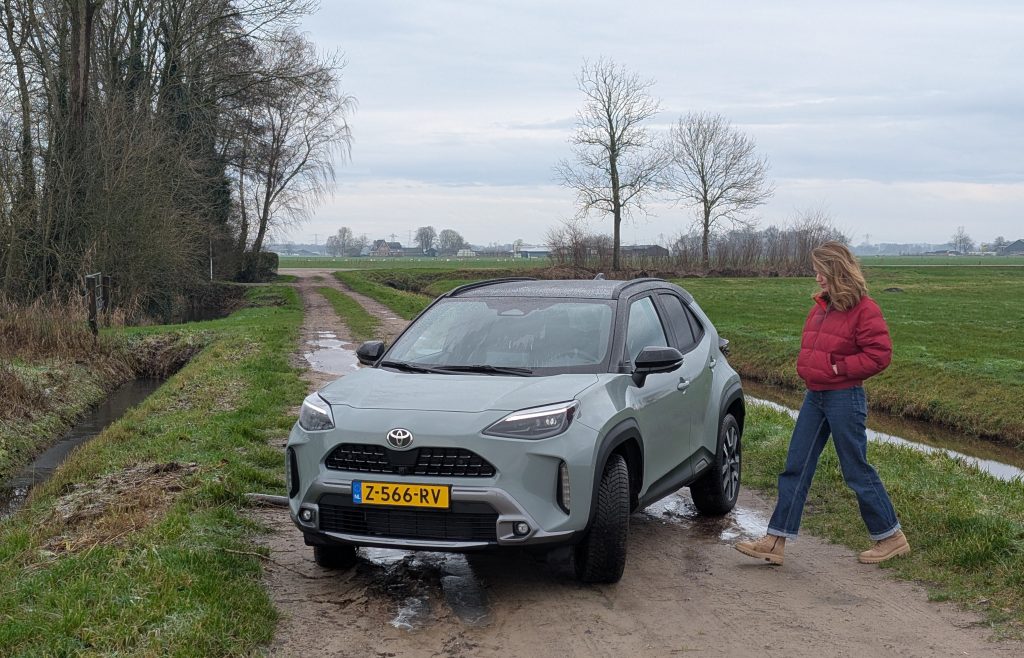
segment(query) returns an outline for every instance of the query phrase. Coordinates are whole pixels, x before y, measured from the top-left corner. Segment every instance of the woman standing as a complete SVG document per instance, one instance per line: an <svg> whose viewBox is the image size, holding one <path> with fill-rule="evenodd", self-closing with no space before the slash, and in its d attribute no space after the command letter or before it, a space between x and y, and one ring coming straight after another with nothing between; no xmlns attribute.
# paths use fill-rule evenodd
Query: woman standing
<svg viewBox="0 0 1024 658"><path fill-rule="evenodd" d="M782 565L786 539L797 536L806 499L817 464L830 434L833 438L845 482L855 492L861 515L875 544L857 558L863 563L878 563L910 552L910 546L902 531L891 501L876 471L866 460L866 397L861 382L885 369L890 364L892 347L886 323L876 302L868 296L865 280L856 259L846 246L837 242L828 242L813 250L812 261L820 291L813 296L814 304L805 322L796 369L808 388L791 438L785 468L778 480L778 501L769 523L767 535L757 541L736 543L736 549L749 556Z"/></svg>

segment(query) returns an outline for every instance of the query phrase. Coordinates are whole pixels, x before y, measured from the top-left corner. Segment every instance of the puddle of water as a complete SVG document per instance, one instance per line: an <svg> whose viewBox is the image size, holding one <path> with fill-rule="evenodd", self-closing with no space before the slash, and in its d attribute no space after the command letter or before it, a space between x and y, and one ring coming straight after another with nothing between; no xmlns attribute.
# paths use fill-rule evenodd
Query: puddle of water
<svg viewBox="0 0 1024 658"><path fill-rule="evenodd" d="M891 417L872 410L869 416L869 423L877 428L880 424L897 425L908 434L913 436L913 440L871 427L867 428L868 440L905 446L924 453L941 453L975 467L1001 480L1024 480L1024 456L1019 451L990 444L929 427L922 423L915 423ZM781 411L796 419L799 412L790 406L802 403L802 396L788 392L782 393L762 384L750 385L744 382L745 391L761 397L746 396L747 401ZM957 449L946 447L953 444ZM770 396L777 400L764 399ZM785 400L777 401L784 396Z"/></svg>
<svg viewBox="0 0 1024 658"><path fill-rule="evenodd" d="M13 478L0 485L0 518L8 515L20 508L34 485L47 479L75 448L96 436L125 413L158 389L164 382L159 379L144 378L128 382L113 392L101 403L93 409L63 437Z"/></svg>
<svg viewBox="0 0 1024 658"><path fill-rule="evenodd" d="M739 506L729 513L720 517L709 517L701 515L697 510L687 490L681 490L645 508L642 514L649 518L664 523L671 523L707 536L714 536L724 542L732 542L741 538L758 538L767 533L768 518L754 511Z"/></svg>
<svg viewBox="0 0 1024 658"><path fill-rule="evenodd" d="M371 563L384 569L382 576L384 589L396 593L402 598L397 613L391 623L394 627L409 631L419 630L432 620L429 594L423 591L427 583L439 581L444 602L464 625L475 627L486 626L491 622L491 615L484 587L474 573L465 555L452 553L421 552L393 549L368 547L360 549L360 554Z"/></svg>
<svg viewBox="0 0 1024 658"><path fill-rule="evenodd" d="M304 356L314 371L338 375L344 375L359 369L359 363L351 343L344 342L338 339L334 333L329 331L318 331L316 340L307 341L307 344L317 349L305 352Z"/></svg>
<svg viewBox="0 0 1024 658"><path fill-rule="evenodd" d="M488 625L491 620L486 594L481 582L475 577L465 555L453 554L446 556L443 566L444 575L440 578L445 602L462 622L470 626L479 627Z"/></svg>
<svg viewBox="0 0 1024 658"><path fill-rule="evenodd" d="M395 618L391 621L391 625L399 629L409 631L415 631L425 626L430 617L431 608L429 600L424 597L409 597L404 600Z"/></svg>

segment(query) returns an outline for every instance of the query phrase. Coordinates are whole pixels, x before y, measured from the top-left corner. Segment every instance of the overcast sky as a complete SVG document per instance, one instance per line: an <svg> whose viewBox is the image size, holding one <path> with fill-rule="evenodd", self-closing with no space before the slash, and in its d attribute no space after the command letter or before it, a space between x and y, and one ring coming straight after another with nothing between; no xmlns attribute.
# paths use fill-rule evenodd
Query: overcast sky
<svg viewBox="0 0 1024 658"><path fill-rule="evenodd" d="M961 224L976 241L1024 238L1024 3L1016 1L831 2L530 0L379 0L372 2L324 0L321 10L302 24L316 44L345 53L342 88L359 103L349 122L354 136L350 162L338 165L335 189L309 223L293 230L287 239L322 243L342 225L373 238L395 236L404 244L419 225L456 229L474 245L516 240L542 244L546 231L575 213L574 195L553 180L553 165L571 155L568 139L583 100L574 80L585 59L609 58L648 79L664 110L650 127L661 131L690 111L720 113L753 138L770 163L775 196L755 213L762 225L784 224L801 210L824 207L856 242L945 242ZM651 216L623 225L623 243L660 242L689 229L694 215L689 208L654 203ZM591 228L611 233L611 219L593 219Z"/></svg>

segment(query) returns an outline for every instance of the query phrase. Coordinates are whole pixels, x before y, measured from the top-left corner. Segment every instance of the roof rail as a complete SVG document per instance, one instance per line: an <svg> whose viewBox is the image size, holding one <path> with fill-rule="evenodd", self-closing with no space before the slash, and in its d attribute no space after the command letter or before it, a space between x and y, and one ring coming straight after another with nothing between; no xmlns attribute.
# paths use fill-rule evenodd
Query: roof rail
<svg viewBox="0 0 1024 658"><path fill-rule="evenodd" d="M460 286L446 293L446 297L456 296L473 289L501 283L523 281L533 281L538 280L532 277L508 277L474 282Z"/></svg>
<svg viewBox="0 0 1024 658"><path fill-rule="evenodd" d="M645 277L641 278L631 279L621 281L613 290L613 298L618 299L621 293L630 286L650 282L662 282L665 280L655 277Z"/></svg>

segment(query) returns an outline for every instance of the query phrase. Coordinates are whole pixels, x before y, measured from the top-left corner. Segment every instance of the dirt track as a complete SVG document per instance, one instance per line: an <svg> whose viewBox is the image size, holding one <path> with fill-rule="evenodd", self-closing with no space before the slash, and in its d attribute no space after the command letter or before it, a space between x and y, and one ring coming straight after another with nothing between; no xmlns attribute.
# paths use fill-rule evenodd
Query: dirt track
<svg viewBox="0 0 1024 658"><path fill-rule="evenodd" d="M743 557L730 546L738 538L762 535L770 509L766 500L745 490L735 511L721 520L697 517L684 490L634 516L631 524L628 561L622 582L612 586L581 586L573 580L566 561L545 561L526 553L458 555L381 550L361 550L364 560L353 570L336 574L319 568L283 509L263 509L257 514L273 531L264 538L271 551L265 581L282 615L271 651L273 655L398 656L661 656L686 654L720 656L909 656L1024 655L1021 643L993 643L979 618L947 604L930 603L922 586L893 580L885 569L858 564L853 551L806 536L788 546L785 566L773 567ZM328 304L313 289L321 285L341 286L330 276L316 282L309 277L323 272L293 270L307 308L303 339L313 341L331 331L342 341L348 336ZM337 376L309 370L308 378L313 389Z"/></svg>

